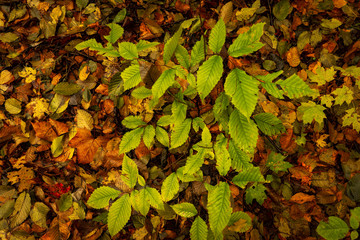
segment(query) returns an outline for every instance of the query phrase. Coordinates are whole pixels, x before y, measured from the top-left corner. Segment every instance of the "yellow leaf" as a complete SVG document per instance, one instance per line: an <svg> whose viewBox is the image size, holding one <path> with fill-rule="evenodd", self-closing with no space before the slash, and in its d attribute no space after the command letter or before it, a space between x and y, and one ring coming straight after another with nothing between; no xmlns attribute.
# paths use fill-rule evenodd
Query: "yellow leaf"
<svg viewBox="0 0 360 240"><path fill-rule="evenodd" d="M79 75L79 79L82 81L85 81L89 75L90 74L90 70L88 65L85 65L80 71Z"/></svg>
<svg viewBox="0 0 360 240"><path fill-rule="evenodd" d="M18 73L19 76L25 78L26 78L25 81L26 83L30 83L36 79L36 70L30 67L25 67L22 71Z"/></svg>
<svg viewBox="0 0 360 240"><path fill-rule="evenodd" d="M0 75L0 84L3 84L7 83L13 79L15 78L13 77L12 73L7 70L3 70Z"/></svg>
<svg viewBox="0 0 360 240"><path fill-rule="evenodd" d="M324 134L320 136L319 139L316 140L316 143L318 147L322 148L326 146L327 144L324 140L330 136L328 134Z"/></svg>
<svg viewBox="0 0 360 240"><path fill-rule="evenodd" d="M13 184L20 182L19 187L19 189L18 189L20 192L26 189L30 189L32 183L33 182L29 181L36 177L35 176L34 171L31 169L26 167L22 167L19 171L13 171L8 173L7 176L10 182Z"/></svg>
<svg viewBox="0 0 360 240"><path fill-rule="evenodd" d="M26 109L32 111L32 114L34 118L40 119L44 117L45 115L50 113L49 110L49 104L47 100L43 98L35 98L37 99L33 99L30 103L26 105Z"/></svg>
<svg viewBox="0 0 360 240"><path fill-rule="evenodd" d="M21 112L21 102L18 100L14 98L10 98L6 100L5 105L5 109L11 114L17 114Z"/></svg>
<svg viewBox="0 0 360 240"><path fill-rule="evenodd" d="M92 117L91 114L84 110L79 109L77 112L77 124L78 128L85 128L91 131L93 128L93 122L94 122Z"/></svg>

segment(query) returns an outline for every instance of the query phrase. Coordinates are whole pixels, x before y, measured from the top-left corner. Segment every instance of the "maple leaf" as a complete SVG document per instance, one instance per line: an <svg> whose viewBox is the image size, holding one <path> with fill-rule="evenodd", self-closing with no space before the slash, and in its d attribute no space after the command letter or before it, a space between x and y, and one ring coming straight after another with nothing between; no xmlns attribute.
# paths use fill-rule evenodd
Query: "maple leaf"
<svg viewBox="0 0 360 240"><path fill-rule="evenodd" d="M18 73L19 76L25 78L25 82L27 83L31 83L32 81L36 80L36 70L30 67L25 67L23 70Z"/></svg>
<svg viewBox="0 0 360 240"><path fill-rule="evenodd" d="M316 140L316 143L318 147L322 148L326 146L327 144L324 140L330 136L328 134L324 134L320 136L319 139Z"/></svg>
<svg viewBox="0 0 360 240"><path fill-rule="evenodd" d="M300 107L298 107L298 115L300 112L300 114L299 118L302 119L305 124L308 123L310 123L311 124L314 119L317 123L321 124L323 123L323 119L326 118L326 117L323 111L326 109L326 108L311 101L310 101L306 103L302 103Z"/></svg>
<svg viewBox="0 0 360 240"><path fill-rule="evenodd" d="M352 125L355 130L359 132L360 132L360 115L356 113L354 108L349 108L351 109L346 110L346 115L344 115L343 120L343 126L348 126Z"/></svg>
<svg viewBox="0 0 360 240"><path fill-rule="evenodd" d="M19 189L18 189L20 192L26 189L30 189L31 185L32 183L33 185L32 179L35 178L35 174L33 170L29 168L23 166L19 171L13 171L8 173L7 176L9 180L12 184L18 183L19 181Z"/></svg>
<svg viewBox="0 0 360 240"><path fill-rule="evenodd" d="M267 197L266 192L265 194L266 187L262 184L256 184L246 190L245 199L245 200L247 204L251 204L252 203L254 199L261 205L262 205Z"/></svg>
<svg viewBox="0 0 360 240"><path fill-rule="evenodd" d="M338 88L331 93L332 94L336 96L335 99L335 104L342 105L345 101L348 104L350 104L353 99L353 91L349 88L346 86L341 87L343 88Z"/></svg>
<svg viewBox="0 0 360 240"><path fill-rule="evenodd" d="M49 105L48 100L47 100L43 98L34 98L36 99L32 99L32 101L26 105L26 109L30 111L32 114L34 118L40 119L44 117L45 115L50 113L48 109L49 107Z"/></svg>
<svg viewBox="0 0 360 240"><path fill-rule="evenodd" d="M277 173L280 171L287 171L287 169L292 167L293 165L283 160L287 157L280 154L277 154L273 152L271 152L267 160L266 165L268 167L273 171L276 173Z"/></svg>
<svg viewBox="0 0 360 240"><path fill-rule="evenodd" d="M78 163L83 164L87 164L93 161L95 155L97 151L100 146L105 146L106 143L106 139L102 136L97 137L99 138L94 139L91 134L92 133L88 130L83 128L79 128L74 138L73 137L69 143L69 146L77 149L77 153Z"/></svg>
<svg viewBox="0 0 360 240"><path fill-rule="evenodd" d="M313 72L308 72L308 75L312 82L316 82L319 86L324 85L324 84L333 80L336 73L337 72L333 67L326 69L322 67L318 67L316 70L316 74L312 73Z"/></svg>
<svg viewBox="0 0 360 240"><path fill-rule="evenodd" d="M327 94L322 96L321 97L321 104L324 105L329 108L333 105L334 98L331 95Z"/></svg>

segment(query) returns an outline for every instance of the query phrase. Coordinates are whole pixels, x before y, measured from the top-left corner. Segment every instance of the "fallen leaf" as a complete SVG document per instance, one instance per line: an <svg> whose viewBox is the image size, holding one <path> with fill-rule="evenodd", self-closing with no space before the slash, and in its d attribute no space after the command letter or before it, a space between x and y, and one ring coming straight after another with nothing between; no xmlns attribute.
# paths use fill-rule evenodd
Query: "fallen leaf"
<svg viewBox="0 0 360 240"><path fill-rule="evenodd" d="M296 67L300 64L301 60L300 62L300 57L297 47L292 47L292 49L291 47L287 53L286 52L286 57L287 61L291 67Z"/></svg>
<svg viewBox="0 0 360 240"><path fill-rule="evenodd" d="M297 193L291 197L290 201L300 204L302 204L306 202L309 202L315 200L315 196L306 194L301 192L299 193Z"/></svg>
<svg viewBox="0 0 360 240"><path fill-rule="evenodd" d="M105 137L101 136L95 139L92 136L90 131L86 129L80 128L79 128L74 138L73 137L69 143L69 146L77 149L77 155L78 163L83 164L87 164L93 161L95 155L97 151L100 146L105 146L106 141Z"/></svg>

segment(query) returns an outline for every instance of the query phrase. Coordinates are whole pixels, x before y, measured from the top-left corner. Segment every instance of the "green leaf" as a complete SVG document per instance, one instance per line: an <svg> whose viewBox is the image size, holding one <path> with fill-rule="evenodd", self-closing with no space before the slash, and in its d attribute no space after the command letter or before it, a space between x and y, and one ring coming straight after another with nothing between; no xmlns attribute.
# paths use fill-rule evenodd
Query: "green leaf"
<svg viewBox="0 0 360 240"><path fill-rule="evenodd" d="M73 199L70 193L68 192L69 193L62 194L58 201L57 202L58 207L59 211L63 212L68 210L68 209L72 207L73 203ZM108 205L108 200L107 203Z"/></svg>
<svg viewBox="0 0 360 240"><path fill-rule="evenodd" d="M195 117L197 118L194 118L192 123L193 129L194 129L196 133L197 131L198 133L199 129L204 129L206 126L206 124L205 124L203 119L199 117Z"/></svg>
<svg viewBox="0 0 360 240"><path fill-rule="evenodd" d="M298 115L301 114L300 117L300 119L302 119L304 123L305 124L309 123L311 124L313 120L314 120L320 124L324 123L323 122L323 119L327 117L326 116L324 112L323 112L326 108L311 101L306 102L308 103L301 103L301 106L298 107Z"/></svg>
<svg viewBox="0 0 360 240"><path fill-rule="evenodd" d="M203 172L199 169L196 173L192 174L188 174L184 172L185 166L178 168L176 172L179 179L181 181L185 183L188 182L199 181L203 181Z"/></svg>
<svg viewBox="0 0 360 240"><path fill-rule="evenodd" d="M211 50L215 53L219 53L221 50L225 42L226 34L226 27L224 22L222 18L220 18L214 27L211 31L209 38L209 46Z"/></svg>
<svg viewBox="0 0 360 240"><path fill-rule="evenodd" d="M124 91L125 91L138 85L142 80L140 74L139 66L138 64L134 64L127 68L123 71L121 72L121 76L124 82Z"/></svg>
<svg viewBox="0 0 360 240"><path fill-rule="evenodd" d="M142 135L144 131L144 128L138 128L126 133L122 138L119 148L119 154L128 152L136 148L140 143Z"/></svg>
<svg viewBox="0 0 360 240"><path fill-rule="evenodd" d="M168 69L164 71L156 81L152 87L152 90L153 98L157 100L160 99L169 87L173 85L175 81L175 70L173 69Z"/></svg>
<svg viewBox="0 0 360 240"><path fill-rule="evenodd" d="M161 197L160 193L155 189L150 187L145 187L144 190L146 192L148 203L149 201L150 205L157 209L164 210L164 204Z"/></svg>
<svg viewBox="0 0 360 240"><path fill-rule="evenodd" d="M198 213L197 210L194 205L190 203L184 202L185 203L176 204L171 206L175 212L177 214L183 217L187 218L195 216Z"/></svg>
<svg viewBox="0 0 360 240"><path fill-rule="evenodd" d="M352 232L351 230L350 238L353 240L354 240L358 239L359 235L358 231L357 230L353 230Z"/></svg>
<svg viewBox="0 0 360 240"><path fill-rule="evenodd" d="M128 60L132 60L138 58L138 54L137 49L135 44L128 42L123 42L119 43L119 49L118 49L120 56Z"/></svg>
<svg viewBox="0 0 360 240"><path fill-rule="evenodd" d="M164 47L164 50L163 59L165 63L166 64L167 64L169 60L170 60L174 53L177 47L180 40L180 39L182 32L182 28L179 28L179 29L166 43Z"/></svg>
<svg viewBox="0 0 360 240"><path fill-rule="evenodd" d="M265 24L266 23L260 23L253 25L248 31L239 35L230 46L228 50L229 55L233 57L238 57L249 54L256 51L260 49L264 44L259 41L263 33L263 28Z"/></svg>
<svg viewBox="0 0 360 240"><path fill-rule="evenodd" d="M26 220L29 215L31 206L31 199L30 194L29 194L26 192L22 192L16 200L14 207L14 212L13 210L12 216L10 220L10 227L13 228L19 225Z"/></svg>
<svg viewBox="0 0 360 240"><path fill-rule="evenodd" d="M273 83L272 81L283 73L283 71L279 71L274 73L265 75L266 76L256 76L256 78L262 80L261 84L264 89L271 95L279 99L283 99L284 98L283 95L284 94L283 90L279 89L276 84L277 83Z"/></svg>
<svg viewBox="0 0 360 240"><path fill-rule="evenodd" d="M233 69L227 77L224 87L225 93L231 97L231 101L234 105L242 114L249 119L255 109L256 103L257 105L258 93L259 89L258 88L259 81L256 80L252 77L248 75L243 71L236 68L237 69Z"/></svg>
<svg viewBox="0 0 360 240"><path fill-rule="evenodd" d="M177 176L175 172L172 172L163 182L161 188L161 195L164 202L167 202L173 199L176 194L178 193L179 189L179 181Z"/></svg>
<svg viewBox="0 0 360 240"><path fill-rule="evenodd" d="M338 88L331 93L331 94L336 96L335 99L335 104L342 105L345 101L348 105L349 104L352 102L353 98L353 91L345 85L340 88Z"/></svg>
<svg viewBox="0 0 360 240"><path fill-rule="evenodd" d="M353 229L357 229L359 228L360 220L360 207L356 207L356 208L350 210L350 215L351 213L350 220L350 225L352 228Z"/></svg>
<svg viewBox="0 0 360 240"><path fill-rule="evenodd" d="M53 156L53 157L57 157L60 156L63 151L63 141L64 135L62 135L54 139L51 145L51 152Z"/></svg>
<svg viewBox="0 0 360 240"><path fill-rule="evenodd" d="M250 157L235 144L234 140L230 139L229 144L229 153L232 160L231 163L231 167L237 171L240 171L249 167L252 166Z"/></svg>
<svg viewBox="0 0 360 240"><path fill-rule="evenodd" d="M349 108L351 109L346 110L346 113L343 118L343 126L347 126L352 125L355 130L359 132L360 132L360 115L356 113L354 108Z"/></svg>
<svg viewBox="0 0 360 240"><path fill-rule="evenodd" d="M197 216L192 224L190 231L190 234L191 240L202 240L207 239L208 229L206 224L204 220L199 216Z"/></svg>
<svg viewBox="0 0 360 240"><path fill-rule="evenodd" d="M126 16L127 10L126 12L126 8L124 8L120 10L116 15L113 20L113 23L118 23L123 21Z"/></svg>
<svg viewBox="0 0 360 240"><path fill-rule="evenodd" d="M202 35L201 38L201 39L195 43L195 44L191 52L191 66L193 66L205 59L204 49L204 39Z"/></svg>
<svg viewBox="0 0 360 240"><path fill-rule="evenodd" d="M143 86L139 87L133 90L131 94L134 98L141 99L143 99L151 96L152 94L152 90L145 87L146 86Z"/></svg>
<svg viewBox="0 0 360 240"><path fill-rule="evenodd" d="M91 195L88 200L87 203L90 207L97 209L103 208L109 205L110 198L112 200L118 197L120 193L120 191L119 191L107 186L103 186L96 189L95 190Z"/></svg>
<svg viewBox="0 0 360 240"><path fill-rule="evenodd" d="M230 192L229 185L224 182L220 182L213 190L208 193L208 204L207 206L208 210L210 227L215 236L222 234L223 230L227 225L231 216L232 209L230 206Z"/></svg>
<svg viewBox="0 0 360 240"><path fill-rule="evenodd" d="M50 208L43 203L41 202L36 202L34 205L34 206L30 213L31 220L37 225L43 228L47 228L47 226L46 222L47 218L46 219L47 214L50 210Z"/></svg>
<svg viewBox="0 0 360 240"><path fill-rule="evenodd" d="M327 223L323 221L321 221L316 229L316 232L322 237L328 240L336 240L341 239L345 237L349 230L349 228L345 221L337 217L331 216L330 216Z"/></svg>
<svg viewBox="0 0 360 240"><path fill-rule="evenodd" d="M124 33L124 29L119 25L113 22L109 24L106 25L111 29L111 30L108 36L104 36L104 37L109 43L114 44L123 34Z"/></svg>
<svg viewBox="0 0 360 240"><path fill-rule="evenodd" d="M188 52L184 47L179 44L178 45L175 52L176 59L177 59L181 66L187 69L191 68L190 67L190 61Z"/></svg>
<svg viewBox="0 0 360 240"><path fill-rule="evenodd" d="M143 121L142 121L140 116L129 116L127 117L121 122L123 126L127 127L125 128L133 129L138 128L140 126L145 125L147 124Z"/></svg>
<svg viewBox="0 0 360 240"><path fill-rule="evenodd" d="M89 0L76 0L76 4L78 8L82 9L86 7L88 4Z"/></svg>
<svg viewBox="0 0 360 240"><path fill-rule="evenodd" d="M178 147L184 144L188 138L191 127L191 124L192 120L190 119L186 119L184 122L175 126L172 133L171 134L171 149L177 148Z"/></svg>
<svg viewBox="0 0 360 240"><path fill-rule="evenodd" d="M75 47L77 50L81 50L87 48L91 49L90 50L96 51L99 53L97 54L103 55L109 57L119 57L121 56L118 51L117 51L112 47L108 46L110 47L105 48L99 43L94 39L89 39L89 40L82 42L76 45Z"/></svg>
<svg viewBox="0 0 360 240"><path fill-rule="evenodd" d="M233 178L232 181L234 184L242 188L246 188L244 187L250 182L264 182L265 180L261 172L259 167L251 167L246 169L245 169Z"/></svg>
<svg viewBox="0 0 360 240"><path fill-rule="evenodd" d="M281 86L283 90L284 90L288 97L293 98L297 97L296 98L311 94L313 93L313 91L298 75L294 74L285 80L278 80L276 83Z"/></svg>
<svg viewBox="0 0 360 240"><path fill-rule="evenodd" d="M158 126L157 126L155 130L156 139L163 145L166 147L169 147L169 139L168 132L162 128Z"/></svg>
<svg viewBox="0 0 360 240"><path fill-rule="evenodd" d="M123 228L130 218L131 214L131 207L128 194L124 194L123 196L114 202L111 206L109 210L108 217L108 229L111 236L115 235Z"/></svg>
<svg viewBox="0 0 360 240"><path fill-rule="evenodd" d="M150 204L147 198L147 191L144 190L146 189L142 189L139 191L135 190L131 192L130 201L135 210L139 212L144 216L146 216L149 211L150 207Z"/></svg>
<svg viewBox="0 0 360 240"><path fill-rule="evenodd" d="M216 139L216 142L214 146L215 153L216 159L216 163L217 163L216 167L219 172L221 176L225 176L228 172L229 171L231 166L231 162L230 155L227 149L227 138L225 138L223 134L219 134Z"/></svg>
<svg viewBox="0 0 360 240"><path fill-rule="evenodd" d="M291 12L293 8L290 4L290 1L288 0L282 0L276 4L275 5L273 8L273 13L276 18L281 21L285 19Z"/></svg>
<svg viewBox="0 0 360 240"><path fill-rule="evenodd" d="M145 40L140 40L136 45L137 51L139 52L145 50L149 48L151 48L160 44L159 42L149 42Z"/></svg>
<svg viewBox="0 0 360 240"><path fill-rule="evenodd" d="M204 126L203 128L202 135L202 140L201 142L207 146L212 146L211 142L212 138L210 131L208 128L209 127Z"/></svg>
<svg viewBox="0 0 360 240"><path fill-rule="evenodd" d="M110 81L110 82L108 86L108 91L110 96L114 96L115 97L120 96L124 91L123 83L124 84L120 71L119 73L114 74Z"/></svg>
<svg viewBox="0 0 360 240"><path fill-rule="evenodd" d="M215 102L215 104L213 110L214 116L216 120L219 124L220 125L220 129L228 133L228 129L229 115L230 115L229 112L230 98L224 93L226 92L221 92L218 96Z"/></svg>
<svg viewBox="0 0 360 240"><path fill-rule="evenodd" d="M65 82L61 82L57 84L56 85L53 90L54 90L55 93L63 95L70 96L75 94L81 90L82 88L81 86L74 83Z"/></svg>
<svg viewBox="0 0 360 240"><path fill-rule="evenodd" d="M171 123L175 125L181 124L186 119L187 109L187 105L182 103L178 101L174 101L172 105L171 111L172 109Z"/></svg>
<svg viewBox="0 0 360 240"><path fill-rule="evenodd" d="M241 150L243 150L247 152L252 152L255 147L256 147L258 136L258 130L256 124L250 119L248 119L242 114L237 110L235 109L231 114L229 124L229 131L231 135L232 138Z"/></svg>
<svg viewBox="0 0 360 240"><path fill-rule="evenodd" d="M203 164L205 159L204 157L206 152L205 149L201 149L195 154L191 154L190 152L190 156L187 159L184 170L184 174L188 174L189 175L193 174L198 171Z"/></svg>
<svg viewBox="0 0 360 240"><path fill-rule="evenodd" d="M125 154L123 159L122 168L122 173L121 178L124 183L130 188L134 188L137 182L138 176L138 169L136 163Z"/></svg>
<svg viewBox="0 0 360 240"><path fill-rule="evenodd" d="M232 213L230 219L228 223L229 229L229 230L237 232L244 232L249 231L252 225L252 220L250 216L246 213L241 211L237 211L237 212ZM244 222L245 219L245 224Z"/></svg>
<svg viewBox="0 0 360 240"><path fill-rule="evenodd" d="M13 199L9 200L8 200L3 203L0 207L0 219L7 218L11 215L14 210L15 200Z"/></svg>
<svg viewBox="0 0 360 240"><path fill-rule="evenodd" d="M199 68L199 69L197 77L197 89L199 93L201 99L204 100L205 98L211 91L213 89L220 79L223 73L223 61L221 57L217 55L213 56L212 56L202 64Z"/></svg>
<svg viewBox="0 0 360 240"><path fill-rule="evenodd" d="M331 18L333 19L322 19L321 26L325 28L334 29L342 25L343 23L339 20L335 18Z"/></svg>
<svg viewBox="0 0 360 240"><path fill-rule="evenodd" d="M266 162L266 166L276 173L277 173L280 171L287 171L287 169L292 167L293 165L283 160L287 157L280 154L276 154L275 152L271 152Z"/></svg>
<svg viewBox="0 0 360 240"><path fill-rule="evenodd" d="M280 120L274 115L270 113L261 113L259 114L254 116L254 119L259 129L265 134L269 136L271 136L279 134L285 131L285 128Z"/></svg>
<svg viewBox="0 0 360 240"><path fill-rule="evenodd" d="M254 199L261 205L262 205L267 198L267 196L265 192L266 188L263 184L256 184L247 189L246 190L245 196L245 200L247 204L251 204L252 203Z"/></svg>
<svg viewBox="0 0 360 240"><path fill-rule="evenodd" d="M149 126L146 126L144 131L143 138L144 143L146 147L150 149L152 143L154 139L156 133L155 132L155 128L151 125L147 125Z"/></svg>
<svg viewBox="0 0 360 240"><path fill-rule="evenodd" d="M315 82L320 86L321 86L333 80L334 80L334 76L336 73L337 72L333 67L326 69L322 67L318 67L316 70L316 74L310 71L307 72L308 75L311 80L311 82Z"/></svg>

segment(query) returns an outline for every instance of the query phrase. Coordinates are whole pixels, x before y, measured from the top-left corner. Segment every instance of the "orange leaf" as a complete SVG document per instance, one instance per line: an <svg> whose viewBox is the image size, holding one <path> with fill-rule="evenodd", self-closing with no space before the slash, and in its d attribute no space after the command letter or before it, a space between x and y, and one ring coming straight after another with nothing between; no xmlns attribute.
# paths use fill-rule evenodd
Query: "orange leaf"
<svg viewBox="0 0 360 240"><path fill-rule="evenodd" d="M32 123L32 125L35 131L35 135L40 138L51 142L52 141L57 137L57 135L56 133L49 122L41 121L43 122L38 122Z"/></svg>
<svg viewBox="0 0 360 240"><path fill-rule="evenodd" d="M69 131L69 127L64 123L56 121L50 118L49 121L50 123L56 131L58 135L61 135L68 132Z"/></svg>
<svg viewBox="0 0 360 240"><path fill-rule="evenodd" d="M347 4L348 3L344 0L333 0L334 7L339 8L341 8Z"/></svg>
<svg viewBox="0 0 360 240"><path fill-rule="evenodd" d="M77 155L78 163L83 164L87 164L93 161L95 155L97 151L100 146L105 145L105 138L101 136L95 139L92 136L90 131L86 129L80 128L79 128L74 138L69 142L69 146L77 149Z"/></svg>
<svg viewBox="0 0 360 240"><path fill-rule="evenodd" d="M301 193L297 193L291 197L290 201L292 201L299 204L304 204L302 203L309 202L315 200L315 196L311 195L308 195L304 193L299 192Z"/></svg>
<svg viewBox="0 0 360 240"><path fill-rule="evenodd" d="M300 57L297 47L292 47L286 54L286 58L288 62L291 67L295 67L299 65L301 61L300 62Z"/></svg>

